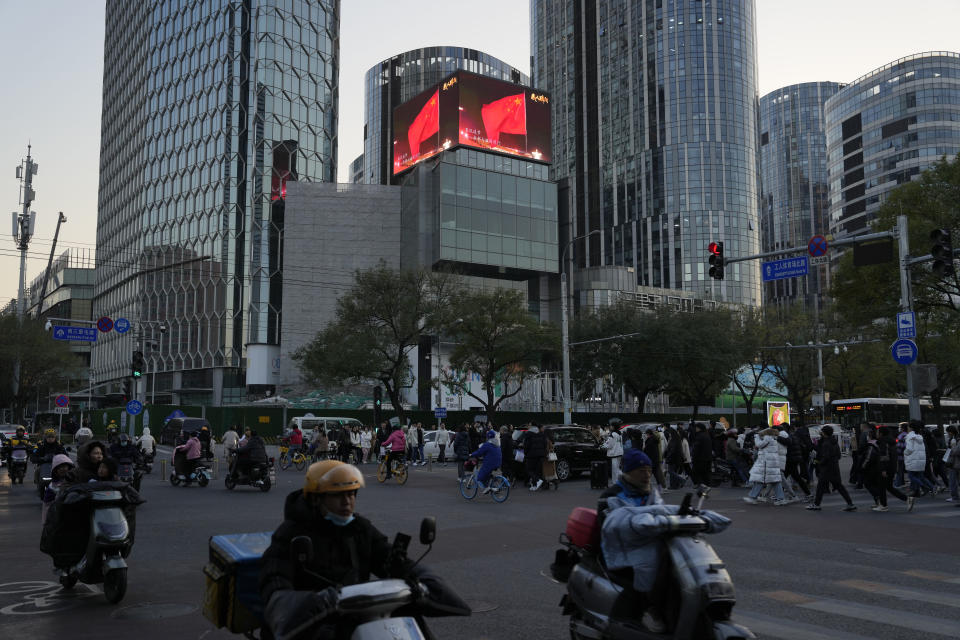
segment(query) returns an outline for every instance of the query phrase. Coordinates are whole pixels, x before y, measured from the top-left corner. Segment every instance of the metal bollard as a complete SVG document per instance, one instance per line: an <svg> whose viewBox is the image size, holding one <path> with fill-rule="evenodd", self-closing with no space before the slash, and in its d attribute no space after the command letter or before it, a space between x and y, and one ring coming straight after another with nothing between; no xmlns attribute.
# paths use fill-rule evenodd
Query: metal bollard
<svg viewBox="0 0 960 640"><path fill-rule="evenodd" d="M428 472L432 472L433 470L433 454L428 455Z"/></svg>
<svg viewBox="0 0 960 640"><path fill-rule="evenodd" d="M216 458L214 458L213 463L212 475L212 479L215 480L218 478L219 464L219 460Z"/></svg>
<svg viewBox="0 0 960 640"><path fill-rule="evenodd" d="M167 482L166 469L166 465L167 461L165 458L161 458L160 463L160 482Z"/></svg>

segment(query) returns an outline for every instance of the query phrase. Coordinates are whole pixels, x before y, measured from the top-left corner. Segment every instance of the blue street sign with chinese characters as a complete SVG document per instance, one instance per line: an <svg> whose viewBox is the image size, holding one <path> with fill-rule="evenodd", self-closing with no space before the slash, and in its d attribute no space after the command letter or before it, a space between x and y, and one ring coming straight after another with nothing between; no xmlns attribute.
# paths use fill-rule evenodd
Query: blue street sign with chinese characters
<svg viewBox="0 0 960 640"><path fill-rule="evenodd" d="M84 327L78 327L55 325L52 328L53 339L69 341L78 341L93 342L97 340L97 329L92 327L88 328Z"/></svg>
<svg viewBox="0 0 960 640"><path fill-rule="evenodd" d="M445 419L447 416L447 409L444 407L438 407L434 409L434 414L436 418L441 419Z"/></svg>
<svg viewBox="0 0 960 640"><path fill-rule="evenodd" d="M133 416L138 415L143 409L142 403L136 400L132 400L127 403L126 408L127 413Z"/></svg>
<svg viewBox="0 0 960 640"><path fill-rule="evenodd" d="M762 263L763 282L807 275L808 271L808 260L807 256L803 256Z"/></svg>
<svg viewBox="0 0 960 640"><path fill-rule="evenodd" d="M917 359L918 351L916 344L912 340L906 339L900 339L891 344L891 353L893 358L898 364L905 365L909 365Z"/></svg>
<svg viewBox="0 0 960 640"><path fill-rule="evenodd" d="M911 311L906 312L901 312L897 314L897 324L898 338L915 338L917 334L915 320L915 313Z"/></svg>
<svg viewBox="0 0 960 640"><path fill-rule="evenodd" d="M130 323L127 319L123 318L118 318L114 324L114 330L121 334L126 333L130 328Z"/></svg>

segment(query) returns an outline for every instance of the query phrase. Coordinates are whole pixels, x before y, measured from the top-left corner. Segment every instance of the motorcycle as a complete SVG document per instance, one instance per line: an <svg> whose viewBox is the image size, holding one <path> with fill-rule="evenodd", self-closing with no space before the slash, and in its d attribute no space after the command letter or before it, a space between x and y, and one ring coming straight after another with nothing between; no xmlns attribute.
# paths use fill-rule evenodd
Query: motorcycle
<svg viewBox="0 0 960 640"><path fill-rule="evenodd" d="M10 465L8 471L12 484L22 484L27 470L27 464L29 455L26 446L20 445L12 446L10 453Z"/></svg>
<svg viewBox="0 0 960 640"><path fill-rule="evenodd" d="M668 565L658 568L665 584L658 584L661 578L649 579L655 586L648 592L662 594L664 604L657 608L662 621L645 614L643 593L635 589L636 576L624 577L624 569L610 570L601 557L601 526L596 510L577 508L571 514L561 541L565 548L559 550L550 571L555 579L567 583L567 591L561 600L562 614L570 617L570 634L572 639L623 640L683 639L742 640L757 638L751 631L730 619L735 599L734 587L724 563L700 534L723 531L730 521L714 512L702 510L702 504L710 489L701 489L696 507L691 507L692 494L687 494L680 506L622 507L611 512L606 516L628 519L625 523L641 542L652 537L659 537L667 551L658 558Z"/></svg>
<svg viewBox="0 0 960 640"><path fill-rule="evenodd" d="M143 501L133 489L123 482L102 481L72 485L61 492L48 514L41 540L41 550L53 556L60 583L64 589L69 590L79 581L88 584L103 584L104 595L109 602L115 604L122 600L127 588L127 558L132 550L134 530L126 517ZM76 533L84 526L89 531L86 539Z"/></svg>
<svg viewBox="0 0 960 640"><path fill-rule="evenodd" d="M141 463L137 464L137 468L148 474L152 473L153 464L155 456L154 452L148 452L141 450Z"/></svg>
<svg viewBox="0 0 960 640"><path fill-rule="evenodd" d="M178 486L182 483L185 487L196 481L200 487L206 487L209 483L212 477L212 470L199 459L195 461L196 465L192 470L188 469L188 464L183 451L176 451L174 458L174 469L171 473L169 478L171 485Z"/></svg>
<svg viewBox="0 0 960 640"><path fill-rule="evenodd" d="M273 483L274 465L274 461L271 457L267 462L254 464L249 468L248 473L244 473L237 469L236 452L231 452L231 457L230 470L226 475L224 479L225 485L228 490L232 490L239 485L247 485L257 487L263 492L268 492L271 488Z"/></svg>
<svg viewBox="0 0 960 640"><path fill-rule="evenodd" d="M35 461L35 465L34 482L38 489L38 496L41 501L44 496L46 488L52 481L52 455L49 455Z"/></svg>
<svg viewBox="0 0 960 640"><path fill-rule="evenodd" d="M142 478L141 462L127 459L118 461L118 466L117 475L120 481L126 482L131 485L139 492Z"/></svg>

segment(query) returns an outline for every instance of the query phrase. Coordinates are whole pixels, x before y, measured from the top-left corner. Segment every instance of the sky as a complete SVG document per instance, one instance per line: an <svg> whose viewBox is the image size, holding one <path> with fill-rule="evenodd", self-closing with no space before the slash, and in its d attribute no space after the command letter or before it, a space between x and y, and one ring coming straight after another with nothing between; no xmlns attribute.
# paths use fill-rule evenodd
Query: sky
<svg viewBox="0 0 960 640"><path fill-rule="evenodd" d="M13 171L26 155L28 142L40 169L33 185L37 195L32 208L38 215L36 231L27 256L27 285L43 271L51 248L58 210L67 217L58 242L57 255L67 248L91 250L95 246L104 27L104 0L0 0L0 58L7 68L0 107L0 200L9 212L19 209L19 183ZM757 0L759 95L790 84L812 81L849 82L900 57L924 51L960 51L960 0ZM527 72L529 67L529 4L520 0L391 0L342 0L338 176L346 182L350 162L362 153L363 105L363 76L370 67L398 53L426 46L463 46L483 51ZM19 254L10 235L0 236L0 306L17 295Z"/></svg>

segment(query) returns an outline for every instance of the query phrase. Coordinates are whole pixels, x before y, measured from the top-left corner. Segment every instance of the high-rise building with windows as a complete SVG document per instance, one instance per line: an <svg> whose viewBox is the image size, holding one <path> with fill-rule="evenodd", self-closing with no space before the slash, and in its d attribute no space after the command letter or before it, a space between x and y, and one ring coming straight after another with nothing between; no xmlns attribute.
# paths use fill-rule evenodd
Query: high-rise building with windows
<svg viewBox="0 0 960 640"><path fill-rule="evenodd" d="M760 98L761 199L760 214L761 245L764 252L793 247L805 247L812 236L828 232L829 208L826 131L824 121L824 103L842 88L843 84L832 82L809 82L780 88ZM764 283L764 304L778 304L799 301L812 305L826 289L828 264L810 268L807 277L788 278Z"/></svg>
<svg viewBox="0 0 960 640"><path fill-rule="evenodd" d="M452 46L438 46L411 50L382 61L369 69L365 76L364 125L364 164L362 181L367 184L391 184L393 153L391 131L391 120L394 108L406 102L452 73L462 70L518 84L529 84L529 75L482 51Z"/></svg>
<svg viewBox="0 0 960 640"><path fill-rule="evenodd" d="M853 81L827 101L825 108L830 196L830 231L837 236L869 233L870 223L892 189L915 178L933 162L945 156L952 159L960 150L960 52L926 52L898 59Z"/></svg>
<svg viewBox="0 0 960 640"><path fill-rule="evenodd" d="M227 402L246 399L248 389L270 384L271 365L279 356L283 272L282 251L286 181L333 181L336 175L340 0L107 0L97 240L97 275L94 316L127 317L135 327L123 336L113 332L100 336L92 354L95 380L105 387L130 375L131 354L136 347L145 349L148 368L147 384L157 388L157 400L188 404Z"/></svg>
<svg viewBox="0 0 960 640"><path fill-rule="evenodd" d="M691 291L698 297L748 305L761 304L760 269L755 261L728 265L724 281L712 280L708 274L707 246L710 241L723 241L728 258L759 252L759 167L756 20L755 1L695 2L681 0L531 0L532 86L551 92L554 134L552 175L560 184L561 248L572 238L593 233L567 254L577 266L572 278L577 306L596 304L593 284L601 273L623 272L636 282L624 294L635 294L637 286Z"/></svg>

